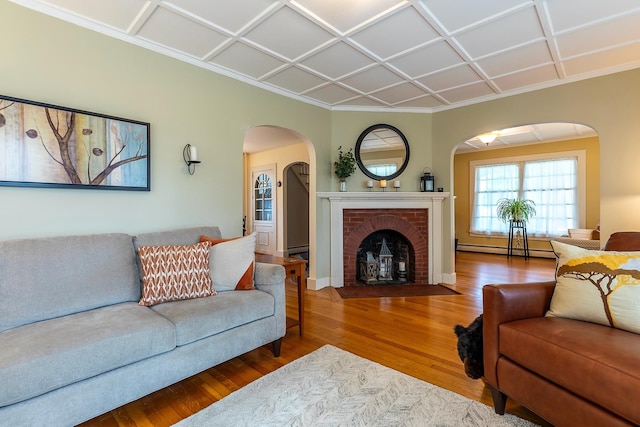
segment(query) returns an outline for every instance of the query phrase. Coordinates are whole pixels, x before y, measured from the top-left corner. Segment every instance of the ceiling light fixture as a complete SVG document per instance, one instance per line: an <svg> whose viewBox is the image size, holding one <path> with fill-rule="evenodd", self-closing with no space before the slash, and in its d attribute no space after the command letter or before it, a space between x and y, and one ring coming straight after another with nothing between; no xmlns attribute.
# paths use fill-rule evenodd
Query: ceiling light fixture
<svg viewBox="0 0 640 427"><path fill-rule="evenodd" d="M492 142L499 136L499 132L495 131L491 132L482 134L477 137L480 141L486 144L487 146Z"/></svg>

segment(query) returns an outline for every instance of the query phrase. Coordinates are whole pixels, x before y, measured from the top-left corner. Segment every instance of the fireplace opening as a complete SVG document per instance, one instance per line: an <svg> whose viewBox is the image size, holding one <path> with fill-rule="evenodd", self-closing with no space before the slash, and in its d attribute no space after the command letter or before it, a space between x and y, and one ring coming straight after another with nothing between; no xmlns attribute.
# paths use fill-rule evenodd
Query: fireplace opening
<svg viewBox="0 0 640 427"><path fill-rule="evenodd" d="M375 231L364 238L357 250L356 264L357 279L360 284L371 285L398 284L409 284L415 281L415 254L411 242L401 233L394 230L386 229Z"/></svg>
<svg viewBox="0 0 640 427"><path fill-rule="evenodd" d="M368 249L358 251L359 248L368 236L377 232L388 233L387 246L391 252L396 246L397 233L406 239L409 252L408 259L404 264L407 271L407 284L416 285L429 285L429 256L428 209L420 208L360 208L360 209L343 209L343 225L342 229L343 245L342 252L343 280L344 286L363 286L358 277L360 268L359 255L366 260L367 251L377 256L380 250L375 247L377 243L371 243ZM391 253L399 264L395 267L400 267L397 254Z"/></svg>

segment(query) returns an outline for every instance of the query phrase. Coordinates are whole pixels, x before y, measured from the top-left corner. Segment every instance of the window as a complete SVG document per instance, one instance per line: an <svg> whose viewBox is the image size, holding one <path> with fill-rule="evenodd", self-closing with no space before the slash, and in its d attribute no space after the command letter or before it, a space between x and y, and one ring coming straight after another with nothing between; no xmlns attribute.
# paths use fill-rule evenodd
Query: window
<svg viewBox="0 0 640 427"><path fill-rule="evenodd" d="M369 160L363 162L366 167L371 173L382 177L391 175L397 172L400 164L402 164L403 160L398 158L394 158L392 159L385 159Z"/></svg>
<svg viewBox="0 0 640 427"><path fill-rule="evenodd" d="M254 183L255 218L256 221L272 221L272 182L268 175L263 173L258 176Z"/></svg>
<svg viewBox="0 0 640 427"><path fill-rule="evenodd" d="M390 175L394 174L397 170L397 164L376 164L367 166L367 169L372 173L376 175L384 177Z"/></svg>
<svg viewBox="0 0 640 427"><path fill-rule="evenodd" d="M471 162L471 188L475 188L475 195L472 203L471 226L471 234L506 234L509 226L496 217L496 203L501 198L520 198L534 200L536 215L527 222L527 233L532 236L545 237L560 236L567 233L569 228L580 228L579 224L584 217L585 181L585 151L577 151L534 156L524 156L515 158Z"/></svg>

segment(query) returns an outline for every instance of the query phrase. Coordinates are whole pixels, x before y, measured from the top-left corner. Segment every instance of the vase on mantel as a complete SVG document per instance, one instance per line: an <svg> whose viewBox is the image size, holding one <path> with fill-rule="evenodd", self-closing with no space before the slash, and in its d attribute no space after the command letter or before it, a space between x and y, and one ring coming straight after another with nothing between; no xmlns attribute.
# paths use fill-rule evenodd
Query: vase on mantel
<svg viewBox="0 0 640 427"><path fill-rule="evenodd" d="M342 178L341 180L340 178L340 184L339 186L340 192L346 192L347 190L346 179Z"/></svg>

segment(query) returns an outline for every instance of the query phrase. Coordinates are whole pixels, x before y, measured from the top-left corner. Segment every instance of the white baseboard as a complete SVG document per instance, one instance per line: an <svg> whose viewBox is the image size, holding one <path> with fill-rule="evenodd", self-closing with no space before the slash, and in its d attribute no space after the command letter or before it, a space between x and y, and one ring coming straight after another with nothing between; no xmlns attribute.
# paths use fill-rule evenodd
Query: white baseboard
<svg viewBox="0 0 640 427"><path fill-rule="evenodd" d="M453 285L456 284L456 274L455 272L453 273L443 273L442 276L442 283L447 284Z"/></svg>
<svg viewBox="0 0 640 427"><path fill-rule="evenodd" d="M314 290L318 290L331 286L329 277L325 277L327 278L308 278L307 281L307 289Z"/></svg>

